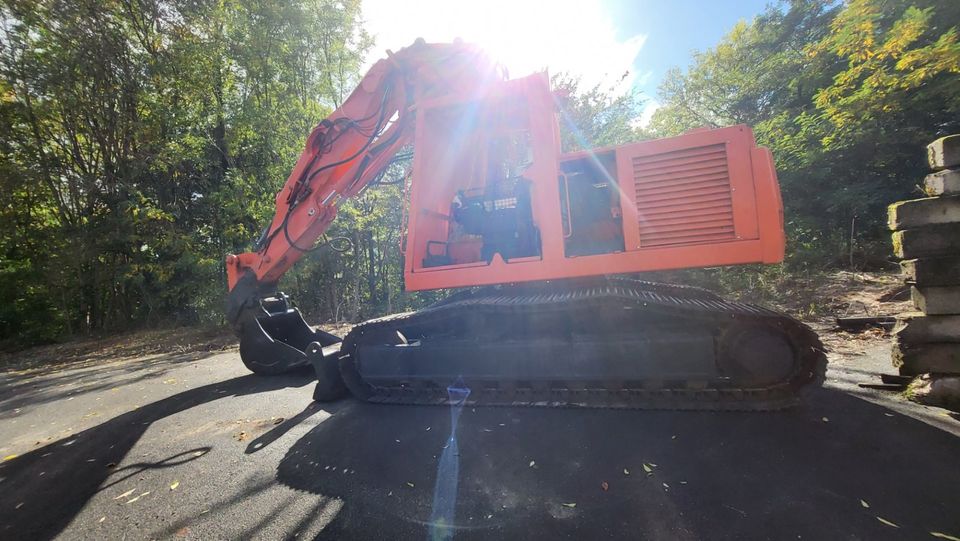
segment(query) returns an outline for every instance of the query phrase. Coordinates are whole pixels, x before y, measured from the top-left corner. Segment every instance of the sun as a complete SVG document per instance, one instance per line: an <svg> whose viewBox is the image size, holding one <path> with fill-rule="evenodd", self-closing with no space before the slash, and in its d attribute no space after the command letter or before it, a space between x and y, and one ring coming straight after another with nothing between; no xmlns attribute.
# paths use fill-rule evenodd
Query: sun
<svg viewBox="0 0 960 541"><path fill-rule="evenodd" d="M430 42L451 42L458 38L479 45L507 69L512 78L546 70L552 73L565 72L582 79L586 85L603 84L630 86L633 72L633 64L645 41L645 35L620 38L611 15L602 2L586 0L577 1L557 0L548 3L519 0L458 1L454 0L422 0L415 2L397 2L393 0L364 0L364 17L377 42L372 55L374 60L381 57L385 49L395 50L411 44L419 36Z"/></svg>

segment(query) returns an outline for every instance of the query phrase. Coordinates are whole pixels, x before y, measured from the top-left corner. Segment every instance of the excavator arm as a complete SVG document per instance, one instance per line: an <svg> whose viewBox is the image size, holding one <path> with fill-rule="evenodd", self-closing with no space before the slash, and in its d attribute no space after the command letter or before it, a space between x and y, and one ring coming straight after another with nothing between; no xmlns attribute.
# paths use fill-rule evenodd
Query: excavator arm
<svg viewBox="0 0 960 541"><path fill-rule="evenodd" d="M392 162L400 149L412 142L414 106L418 100L438 98L448 94L462 93L465 89L480 88L502 78L497 67L480 49L464 44L427 44L419 39L414 45L377 62L368 72L347 100L327 118L318 124L307 139L306 146L289 177L275 198L276 214L252 252L227 256L226 265L229 290L234 291L243 280L271 288L320 237L335 219L339 203L358 194Z"/></svg>
<svg viewBox="0 0 960 541"><path fill-rule="evenodd" d="M307 139L304 151L275 199L276 213L251 252L227 255L226 266L229 291L227 302L227 319L241 339L241 351L245 359L262 359L247 367L259 373L285 372L291 365L304 364L303 352L309 344L316 341L326 346L338 342L336 337L312 330L276 287L279 280L305 253L309 252L335 219L339 203L362 192L396 159L399 151L412 143L416 102L469 92L504 79L503 71L480 49L464 43L430 44L418 39L414 44L375 63L347 99L328 117L317 125Z"/></svg>

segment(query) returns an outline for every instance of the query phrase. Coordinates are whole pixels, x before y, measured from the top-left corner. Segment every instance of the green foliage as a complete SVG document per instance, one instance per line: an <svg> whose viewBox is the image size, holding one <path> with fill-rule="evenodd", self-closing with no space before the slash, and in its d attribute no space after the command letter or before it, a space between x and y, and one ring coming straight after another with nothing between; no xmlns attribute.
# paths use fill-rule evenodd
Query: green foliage
<svg viewBox="0 0 960 541"><path fill-rule="evenodd" d="M273 198L302 149L305 134L337 105L353 84L370 40L359 25L359 0L280 0L250 3L233 0L79 0L5 0L0 8L0 128L6 134L0 146L0 210L4 227L0 233L0 339L29 343L71 333L121 329L144 324L187 323L220 318L224 280L223 255L245 249L273 212Z"/></svg>
<svg viewBox="0 0 960 541"><path fill-rule="evenodd" d="M819 0L796 0L770 8L752 21L739 23L715 48L698 54L687 72L672 71L660 88L662 107L654 114L650 128L657 135L674 135L695 127L745 123L754 127L758 140L774 152L786 211L788 235L788 269L799 270L839 265L875 266L884 264L890 253L884 207L893 201L913 197L925 171L924 146L939 135L960 132L960 47L957 34L960 23L960 3L899 0L857 0L844 4Z"/></svg>
<svg viewBox="0 0 960 541"><path fill-rule="evenodd" d="M560 112L561 144L564 152L622 144L647 138L637 124L642 111L643 101L635 92L617 92L615 88L605 88L599 84L585 90L581 88L581 80L566 73L562 73L552 77L551 84L556 95Z"/></svg>

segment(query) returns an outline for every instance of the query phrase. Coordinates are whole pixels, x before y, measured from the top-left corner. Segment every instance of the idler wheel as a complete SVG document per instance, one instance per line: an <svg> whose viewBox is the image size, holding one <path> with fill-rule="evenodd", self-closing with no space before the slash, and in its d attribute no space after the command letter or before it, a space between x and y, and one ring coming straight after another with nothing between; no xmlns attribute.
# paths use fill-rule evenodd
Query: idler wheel
<svg viewBox="0 0 960 541"><path fill-rule="evenodd" d="M743 325L734 327L725 332L721 340L721 353L719 359L719 369L722 375L729 378L736 384L743 387L764 387L788 380L795 370L797 362L797 353L788 335L777 327L756 325L752 326Z"/></svg>

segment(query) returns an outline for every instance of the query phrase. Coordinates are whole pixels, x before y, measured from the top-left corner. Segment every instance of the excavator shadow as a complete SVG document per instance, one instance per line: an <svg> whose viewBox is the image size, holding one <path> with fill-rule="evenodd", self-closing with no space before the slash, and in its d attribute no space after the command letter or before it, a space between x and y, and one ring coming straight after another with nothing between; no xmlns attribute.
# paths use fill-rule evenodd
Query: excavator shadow
<svg viewBox="0 0 960 541"><path fill-rule="evenodd" d="M960 507L959 437L934 426L829 387L812 391L803 407L772 413L692 412L525 408L463 408L455 435L449 430L457 418L445 407L375 405L349 400L333 415L292 445L278 467L277 479L289 487L344 500L342 511L317 537L327 539L413 538L502 539L610 538L699 539L789 538L882 538L925 537L931 531L960 532L960 517L952 511ZM876 517L898 524L899 529L886 525Z"/></svg>
<svg viewBox="0 0 960 541"><path fill-rule="evenodd" d="M6 511L0 515L0 537L8 538L12 535L22 539L51 539L63 530L95 494L146 470L176 467L198 459L211 450L209 446L197 446L157 461L130 464L121 468L117 467L153 423L220 398L238 397L311 384L314 380L312 370L304 369L288 375L266 378L251 374L191 389L138 408L96 426L49 444L0 464L0 474L3 489L0 493L0 508ZM17 506L27 500L31 505ZM15 509L16 513L6 512Z"/></svg>

